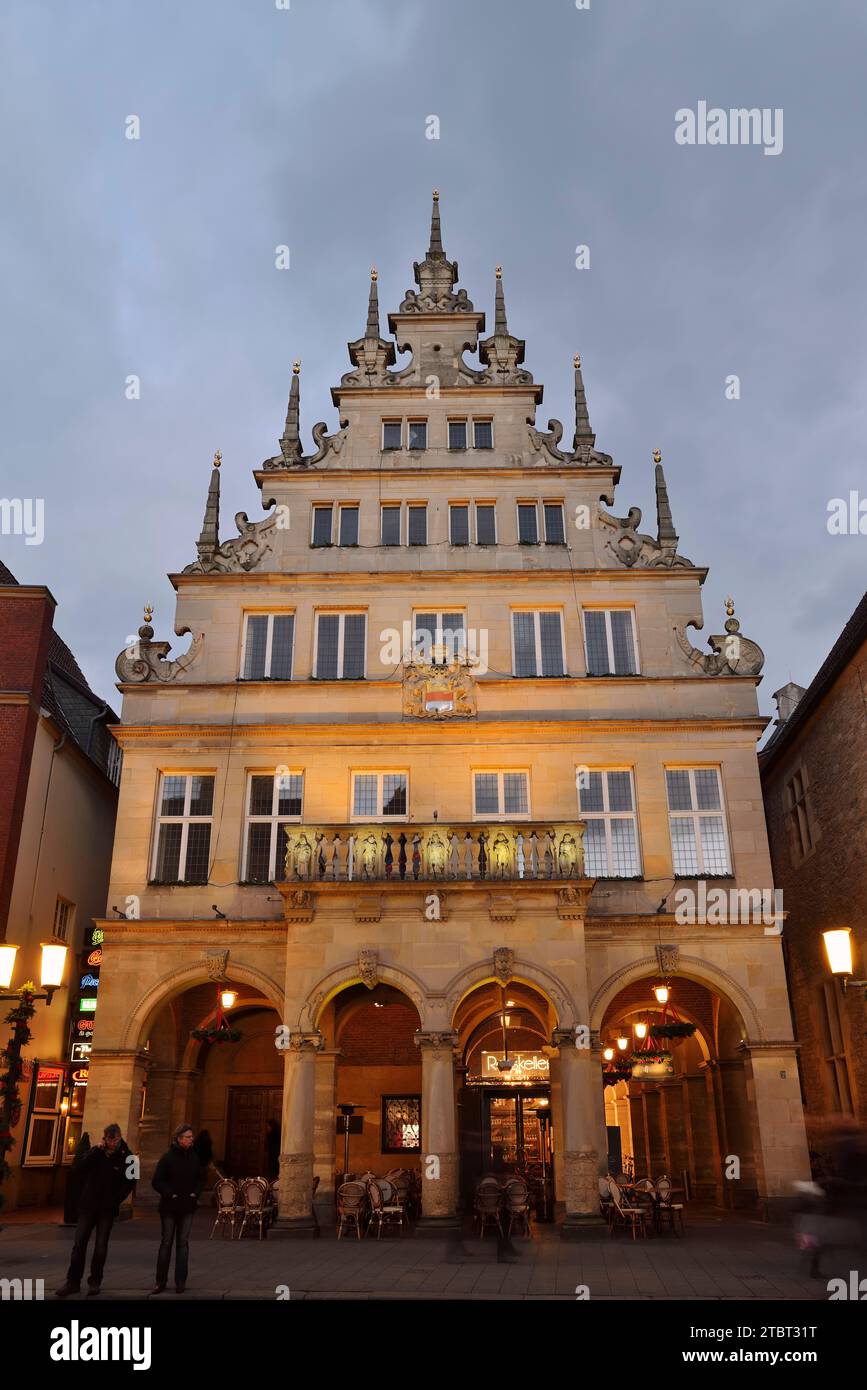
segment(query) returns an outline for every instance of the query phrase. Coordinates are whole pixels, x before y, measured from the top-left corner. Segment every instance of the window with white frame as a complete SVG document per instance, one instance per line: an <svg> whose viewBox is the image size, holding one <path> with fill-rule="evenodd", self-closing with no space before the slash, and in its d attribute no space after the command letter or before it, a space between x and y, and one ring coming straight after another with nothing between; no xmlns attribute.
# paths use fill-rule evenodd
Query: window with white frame
<svg viewBox="0 0 867 1390"><path fill-rule="evenodd" d="M476 502L475 507L476 531L476 544L481 545L493 545L497 543L496 519L496 507L494 502Z"/></svg>
<svg viewBox="0 0 867 1390"><path fill-rule="evenodd" d="M466 634L464 612L438 610L425 612L419 611L413 614L413 651L425 661L430 661L433 654L444 655L449 660L466 657Z"/></svg>
<svg viewBox="0 0 867 1390"><path fill-rule="evenodd" d="M678 876L730 875L732 870L727 830L723 806L720 773L715 767L665 769L674 872Z"/></svg>
<svg viewBox="0 0 867 1390"><path fill-rule="evenodd" d="M301 772L280 772L271 774L252 773L248 780L246 815L245 851L242 877L246 882L263 883L284 879L285 875L286 832L290 825L299 821L302 813L303 776Z"/></svg>
<svg viewBox="0 0 867 1390"><path fill-rule="evenodd" d="M492 420L476 419L473 423L473 441L475 449L486 449L488 450L493 448L493 424Z"/></svg>
<svg viewBox="0 0 867 1390"><path fill-rule="evenodd" d="M585 648L587 671L589 676L612 675L633 675L638 673L636 649L634 610L630 609L584 609Z"/></svg>
<svg viewBox="0 0 867 1390"><path fill-rule="evenodd" d="M292 675L295 614L247 614L245 616L244 651L242 679L247 680L269 679L278 680L290 680Z"/></svg>
<svg viewBox="0 0 867 1390"><path fill-rule="evenodd" d="M159 787L157 823L150 879L157 883L204 883L208 881L215 780L213 775L163 773Z"/></svg>
<svg viewBox="0 0 867 1390"><path fill-rule="evenodd" d="M53 925L53 936L62 941L66 941L70 939L71 928L74 920L75 907L73 903L58 895L56 900Z"/></svg>
<svg viewBox="0 0 867 1390"><path fill-rule="evenodd" d="M515 677L561 676L565 674L562 623L562 614L557 610L541 610L537 611L514 611L512 615L513 633L513 669Z"/></svg>
<svg viewBox="0 0 867 1390"><path fill-rule="evenodd" d="M585 872L592 877L636 877L641 873L633 778L629 769L594 770L582 769L578 775L580 816L586 823L584 846L585 854Z"/></svg>
<svg viewBox="0 0 867 1390"><path fill-rule="evenodd" d="M464 419L460 420L448 420L448 448L451 450L466 450L467 446L467 421Z"/></svg>
<svg viewBox="0 0 867 1390"><path fill-rule="evenodd" d="M317 618L314 670L317 679L359 679L365 676L366 618L365 613L318 613Z"/></svg>
<svg viewBox="0 0 867 1390"><path fill-rule="evenodd" d="M408 545L427 545L427 503L423 504L408 504L407 512L408 516Z"/></svg>
<svg viewBox="0 0 867 1390"><path fill-rule="evenodd" d="M400 419L382 421L382 451L393 450L399 450L402 446L402 422Z"/></svg>
<svg viewBox="0 0 867 1390"><path fill-rule="evenodd" d="M358 545L359 537L359 508L357 504L344 504L339 506L339 519L338 544L342 547L353 547Z"/></svg>
<svg viewBox="0 0 867 1390"><path fill-rule="evenodd" d="M545 501L543 505L545 544L565 545L565 531L564 510L562 502L553 502Z"/></svg>
<svg viewBox="0 0 867 1390"><path fill-rule="evenodd" d="M408 774L404 772L386 772L368 771L353 773L352 819L401 819L406 817L408 801Z"/></svg>
<svg viewBox="0 0 867 1390"><path fill-rule="evenodd" d="M493 771L476 771L473 775L473 795L474 817L487 819L525 817L529 815L528 772L521 770L497 770Z"/></svg>
<svg viewBox="0 0 867 1390"><path fill-rule="evenodd" d="M381 545L386 546L399 546L401 542L401 504L394 505L390 504L383 504L381 508Z"/></svg>
<svg viewBox="0 0 867 1390"><path fill-rule="evenodd" d="M518 525L518 540L520 544L538 544L539 540L538 513L536 503L522 502L517 505Z"/></svg>
<svg viewBox="0 0 867 1390"><path fill-rule="evenodd" d="M450 544L454 546L468 546L470 542L469 507L468 503L451 503L449 509Z"/></svg>
<svg viewBox="0 0 867 1390"><path fill-rule="evenodd" d="M848 1062L839 1005L840 995L835 979L823 981L820 987L820 1016L828 1096L828 1112L839 1114L854 1114Z"/></svg>
<svg viewBox="0 0 867 1390"><path fill-rule="evenodd" d="M313 510L311 543L313 547L326 547L332 545L333 513L333 507L330 503L326 505L314 505Z"/></svg>
<svg viewBox="0 0 867 1390"><path fill-rule="evenodd" d="M408 447L410 451L418 451L427 449L427 420L410 420L408 423Z"/></svg>

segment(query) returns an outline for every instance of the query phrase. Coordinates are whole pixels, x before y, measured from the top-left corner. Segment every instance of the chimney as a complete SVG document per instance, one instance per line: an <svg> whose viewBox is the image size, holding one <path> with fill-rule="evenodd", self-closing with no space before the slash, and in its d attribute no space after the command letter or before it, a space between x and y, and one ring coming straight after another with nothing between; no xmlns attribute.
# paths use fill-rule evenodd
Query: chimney
<svg viewBox="0 0 867 1390"><path fill-rule="evenodd" d="M772 694L777 706L777 724L781 725L786 723L806 692L805 688L790 682Z"/></svg>

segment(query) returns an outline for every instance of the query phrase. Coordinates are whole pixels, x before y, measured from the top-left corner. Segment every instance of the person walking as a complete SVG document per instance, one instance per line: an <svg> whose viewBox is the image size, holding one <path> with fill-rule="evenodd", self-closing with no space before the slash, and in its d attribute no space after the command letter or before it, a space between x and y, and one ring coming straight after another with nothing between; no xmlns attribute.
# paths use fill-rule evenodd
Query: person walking
<svg viewBox="0 0 867 1390"><path fill-rule="evenodd" d="M135 1183L130 1162L131 1153L123 1139L119 1124L110 1124L105 1128L102 1140L83 1157L79 1167L80 1189L78 1201L78 1217L70 1262L65 1283L55 1291L57 1297L65 1297L80 1290L90 1236L95 1230L96 1234L88 1283L88 1296L97 1295L100 1291L111 1230L121 1203L133 1190Z"/></svg>
<svg viewBox="0 0 867 1390"><path fill-rule="evenodd" d="M157 1258L156 1281L152 1294L160 1294L167 1286L173 1242L175 1246L175 1293L184 1293L188 1276L189 1236L198 1200L204 1181L201 1163L193 1147L193 1131L191 1126L182 1123L176 1130L170 1147L159 1160L151 1185L160 1194L161 1241Z"/></svg>

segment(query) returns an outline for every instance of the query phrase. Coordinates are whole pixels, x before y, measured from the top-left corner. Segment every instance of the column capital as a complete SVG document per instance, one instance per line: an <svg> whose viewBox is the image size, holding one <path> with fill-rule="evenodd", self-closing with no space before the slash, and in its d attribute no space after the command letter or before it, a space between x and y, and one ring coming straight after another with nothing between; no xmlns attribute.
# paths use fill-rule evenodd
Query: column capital
<svg viewBox="0 0 867 1390"><path fill-rule="evenodd" d="M449 1030L427 1032L419 1030L414 1035L414 1044L423 1051L446 1051L453 1052L459 1042L459 1034Z"/></svg>
<svg viewBox="0 0 867 1390"><path fill-rule="evenodd" d="M602 1049L598 1030L591 1030L584 1025L577 1025L571 1028L559 1027L552 1030L550 1046L560 1049L570 1049L588 1053L598 1052ZM587 1043L582 1042L584 1038L588 1039Z"/></svg>
<svg viewBox="0 0 867 1390"><path fill-rule="evenodd" d="M317 1030L312 1032L304 1032L300 1031L289 1033L287 1050L298 1053L315 1053L320 1052L325 1048L326 1040L323 1034Z"/></svg>

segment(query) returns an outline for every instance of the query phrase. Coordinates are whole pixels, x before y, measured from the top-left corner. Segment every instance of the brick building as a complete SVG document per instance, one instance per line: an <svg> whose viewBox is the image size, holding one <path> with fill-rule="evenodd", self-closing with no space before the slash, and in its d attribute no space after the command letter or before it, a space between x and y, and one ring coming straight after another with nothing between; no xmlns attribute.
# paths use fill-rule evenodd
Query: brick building
<svg viewBox="0 0 867 1390"><path fill-rule="evenodd" d="M98 981L92 919L104 911L116 811L120 753L109 731L118 716L91 690L72 653L53 628L55 599L45 586L19 584L9 570L0 563L0 941L18 945L12 989L29 980L40 981L41 942L56 940L68 946L65 980L49 1007L39 1002L31 1027L33 1038L27 1050L20 1122L13 1128L15 1143L9 1158L12 1173L3 1186L7 1206L39 1204L63 1198L62 1167L70 1160L80 1134L98 986L82 988L84 981Z"/></svg>
<svg viewBox="0 0 867 1390"><path fill-rule="evenodd" d="M119 656L124 766L108 907L125 906L127 921L106 915L105 967L86 1115L90 1129L118 1119L141 1150L145 1177L181 1119L211 1131L215 1154L237 1177L263 1172L267 1121L281 1121L280 1229L312 1232L312 1192L329 1220L345 1154L335 1124L338 1106L357 1105L361 1129L349 1137L352 1170L420 1169L425 1222L454 1223L481 1172L528 1171L572 1231L599 1219L598 1176L631 1154L640 1173L674 1172L711 1200L766 1211L809 1169L779 935L759 921L681 924L668 899L713 877L732 889L765 889L772 883L755 746L766 724L756 704L763 655L728 607L723 630L695 649L686 629L700 626L704 569L680 552L659 451L650 467L656 498L655 534L641 533L638 507L611 513L621 468L595 445L580 359L574 358L574 432L535 423L543 390L524 365L525 344L509 329L502 276L496 271L491 335L444 252L436 195L427 250L383 337L374 271L363 326L332 395L339 426L313 425L313 450L302 444L300 370L294 367L280 449L253 471L266 516L236 515L238 536L219 536L221 457L214 460L196 558L170 577L177 607L161 623L192 639L174 660L147 613L137 641ZM607 1043L674 1026L691 1029L615 1085L603 1073ZM221 989L230 992L236 1039L211 1043Z"/></svg>
<svg viewBox="0 0 867 1390"><path fill-rule="evenodd" d="M808 689L790 683L776 693L779 717L771 738L759 757L775 883L782 889L786 914L785 957L797 1038L804 1103L814 1153L822 1155L822 1120L839 1113L867 1119L867 1007L863 989L842 990L839 980L832 977L821 933L835 928L850 928L854 974L867 977L867 597L864 596Z"/></svg>

